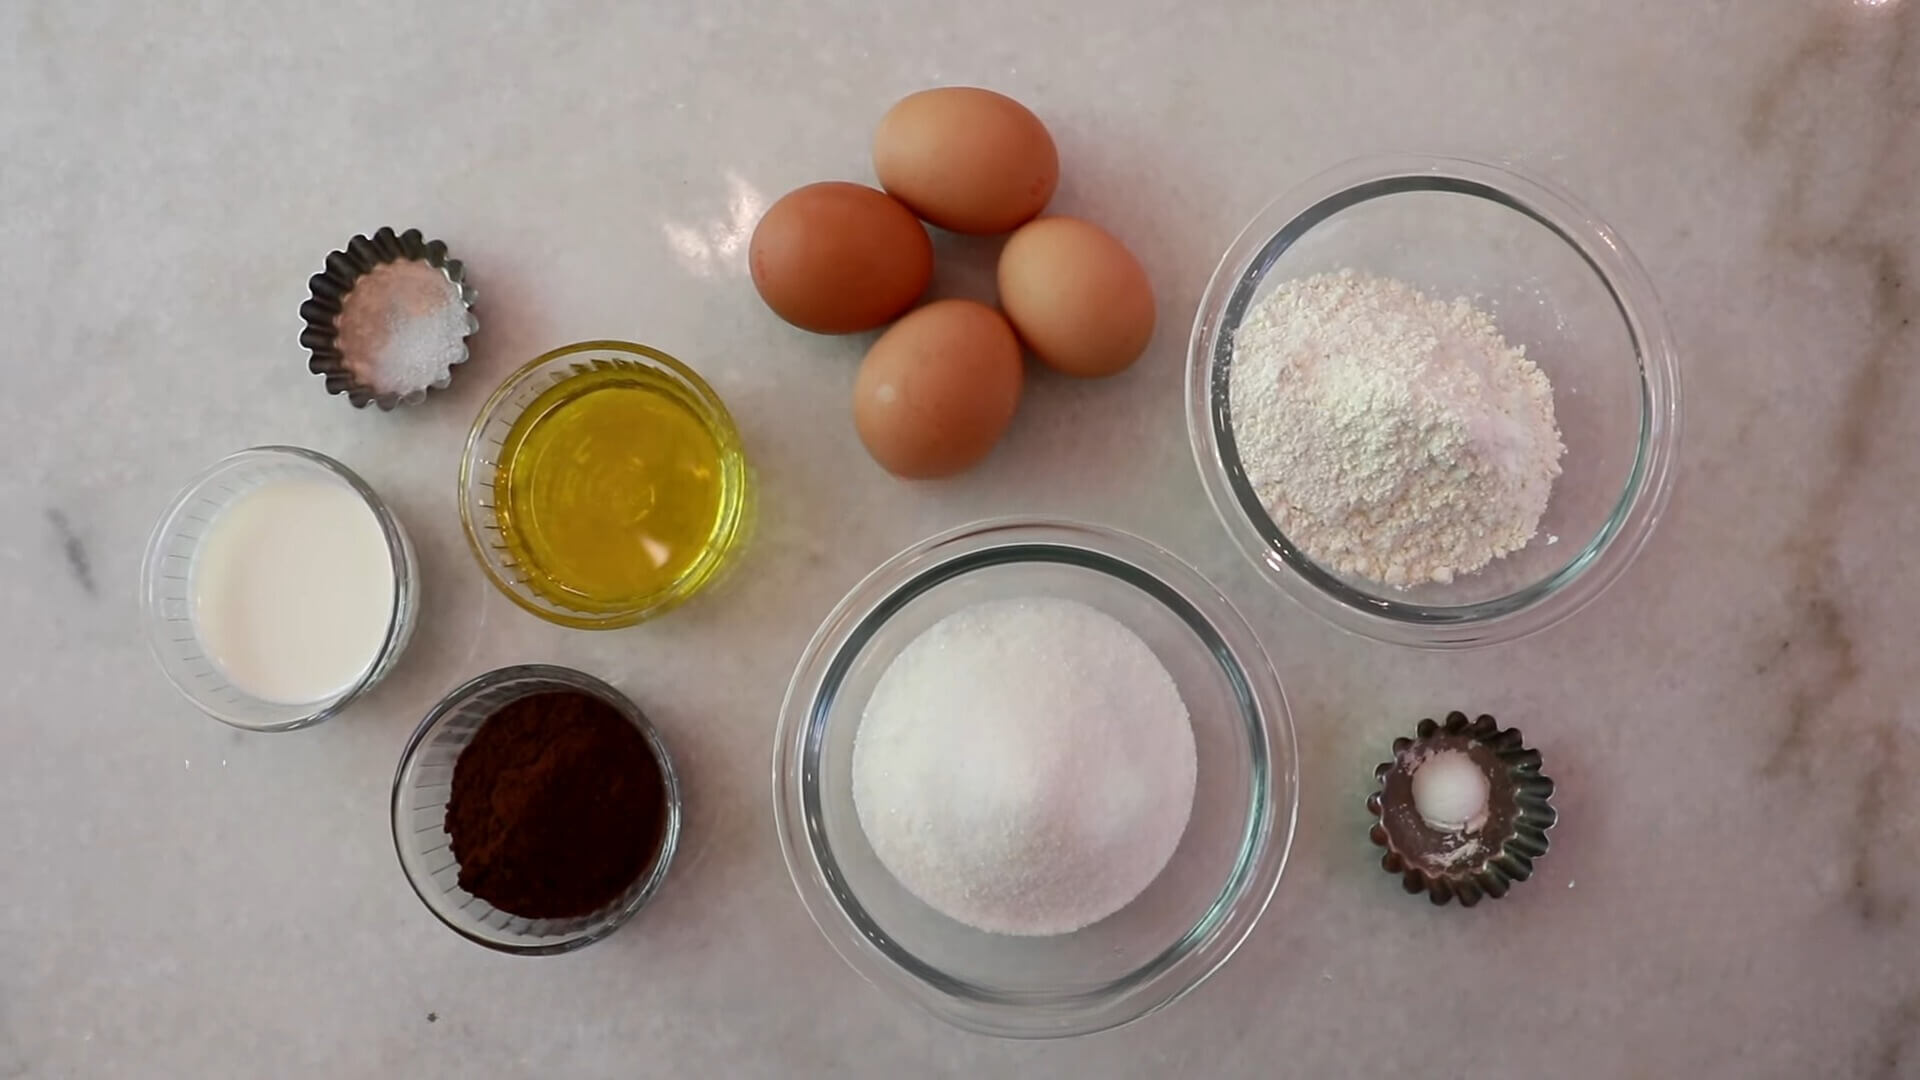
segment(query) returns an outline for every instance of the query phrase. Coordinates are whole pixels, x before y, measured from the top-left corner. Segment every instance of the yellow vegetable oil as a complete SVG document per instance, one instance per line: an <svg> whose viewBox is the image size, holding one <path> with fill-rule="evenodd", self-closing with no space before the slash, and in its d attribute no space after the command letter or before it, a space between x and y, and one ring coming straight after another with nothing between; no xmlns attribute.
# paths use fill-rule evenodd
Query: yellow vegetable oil
<svg viewBox="0 0 1920 1080"><path fill-rule="evenodd" d="M671 361L672 367L598 359L578 365L533 400L512 424L497 454L492 498L500 536L529 589L560 607L597 615L631 614L635 620L687 597L716 573L741 529L745 491L744 463L729 418L698 377ZM594 625L619 625L622 621L595 620Z"/></svg>

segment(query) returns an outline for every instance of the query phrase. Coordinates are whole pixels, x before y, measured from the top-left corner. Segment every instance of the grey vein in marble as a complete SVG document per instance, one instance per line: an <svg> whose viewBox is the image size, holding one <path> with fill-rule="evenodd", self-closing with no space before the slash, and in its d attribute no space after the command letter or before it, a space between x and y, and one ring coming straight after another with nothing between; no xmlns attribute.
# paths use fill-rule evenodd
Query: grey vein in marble
<svg viewBox="0 0 1920 1080"><path fill-rule="evenodd" d="M56 535L66 567L76 584L91 596L97 592L91 564L91 559L85 544L64 513L57 509L49 509L46 513L46 519Z"/></svg>
<svg viewBox="0 0 1920 1080"><path fill-rule="evenodd" d="M1910 820L1920 809L1920 791L1899 782L1920 767L1920 737L1899 715L1875 707L1855 645L1858 623L1830 550L1831 524L1847 513L1859 480L1891 456L1911 452L1911 436L1897 418L1902 394L1914 377L1920 340L1915 238L1888 227L1897 207L1912 207L1914 170L1913 137L1920 106L1920 5L1903 5L1875 20L1822 12L1799 47L1756 94L1743 133L1755 153L1784 155L1791 177L1774 208L1768 242L1792 257L1834 266L1869 296L1869 321L1832 430L1829 473L1783 546L1791 574L1794 627L1758 674L1786 673L1784 721L1765 773L1806 784L1832 783L1834 771L1857 790L1856 809L1840 842L1852 853L1851 907L1868 923L1903 920L1912 900L1908 892L1884 881L1878 866L1897 851L1912 851ZM1818 85L1848 76L1860 80L1884 108L1865 138L1869 157L1849 196L1835 207L1816 200L1816 177L1835 130L1816 107Z"/></svg>

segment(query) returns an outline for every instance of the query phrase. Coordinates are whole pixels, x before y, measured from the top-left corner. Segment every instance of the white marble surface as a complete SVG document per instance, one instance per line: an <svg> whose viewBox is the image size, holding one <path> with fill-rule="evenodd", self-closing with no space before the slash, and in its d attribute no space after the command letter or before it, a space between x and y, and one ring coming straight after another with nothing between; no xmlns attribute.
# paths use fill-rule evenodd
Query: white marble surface
<svg viewBox="0 0 1920 1080"><path fill-rule="evenodd" d="M895 3L206 4L0 2L0 312L4 314L0 566L0 1077L837 1075L1920 1077L1920 718L1911 685L1920 409L1920 0L1586 0L1554 4L1302 2ZM793 659L821 615L867 567L938 527L1023 510L1100 519L1167 543L1225 586L1274 652L1298 716L1305 789L1295 854L1272 909L1233 963L1192 997L1128 1029L1063 1045L1016 1045L963 1035L884 997L839 962L798 906L776 850L767 788L772 722ZM1337 634L1260 585L1211 516L1186 449L1179 395L1187 322L1219 250L1270 195L1347 156L1414 148L1512 159L1582 194L1638 249L1686 347L1687 434L1673 509L1642 559L1594 609L1535 639L1473 655L1419 656ZM1066 176L1055 207L1104 221L1138 250L1160 289L1162 332L1137 371L1101 385L1037 380L1010 439L984 469L954 483L908 486L869 465L845 413L859 343L792 332L756 304L743 271L744 236L767 197L818 177L865 178L870 125L903 92L946 81L994 85L1031 103L1057 134ZM690 359L732 403L764 482L760 538L730 589L652 626L594 636L537 623L485 585L458 535L453 473L468 420L503 373L548 346L592 336L636 337ZM388 837L386 791L402 740L438 693L478 671L529 659L566 662L615 680L664 723L692 788L685 854L658 904L608 942L572 957L526 961L484 953L437 925L401 880ZM341 720L297 735L243 736L201 716L169 690L139 639L133 588L144 534L178 483L220 453L272 440L337 454L388 495L419 544L427 595L419 637L395 676ZM1504 902L1463 913L1403 897L1365 840L1364 790L1388 740L1418 717L1459 703L1521 724L1560 780L1563 824L1538 878ZM388 223L444 236L468 262L483 299L478 355L452 392L408 413L355 412L306 373L295 338L306 276L347 236ZM947 292L987 281L982 245L945 243Z"/></svg>

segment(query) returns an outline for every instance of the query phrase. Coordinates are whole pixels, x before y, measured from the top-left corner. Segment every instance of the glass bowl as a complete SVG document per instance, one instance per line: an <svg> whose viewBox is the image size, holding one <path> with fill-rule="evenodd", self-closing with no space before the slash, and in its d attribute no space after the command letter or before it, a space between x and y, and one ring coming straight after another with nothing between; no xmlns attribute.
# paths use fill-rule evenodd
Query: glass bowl
<svg viewBox="0 0 1920 1080"><path fill-rule="evenodd" d="M393 840L400 864L411 887L434 915L463 937L498 951L524 955L548 955L573 951L606 937L640 910L661 888L677 847L682 817L681 787L670 755L660 733L632 702L606 682L572 669L549 665L520 665L487 672L452 690L426 715L405 746L393 782L391 802ZM652 863L622 895L597 912L576 918L532 920L502 912L458 886L459 871L445 827L445 806L450 794L454 763L487 718L519 698L551 691L575 691L591 695L613 706L643 734L660 766L668 811L666 831Z"/></svg>
<svg viewBox="0 0 1920 1080"><path fill-rule="evenodd" d="M469 544L487 577L517 605L548 621L580 629L609 629L632 625L677 606L717 580L749 533L751 503L748 473L738 431L722 400L697 373L666 353L637 343L603 340L569 345L543 354L510 375L487 401L472 426L461 461L459 477L461 518ZM565 604L534 588L499 533L494 504L497 455L517 421L548 389L569 378L591 370L624 368L646 376L652 389L670 394L702 424L721 450L720 510L700 555L678 578L653 594L619 606Z"/></svg>
<svg viewBox="0 0 1920 1080"><path fill-rule="evenodd" d="M174 686L205 713L234 727L257 731L287 731L315 725L337 714L388 674L410 639L418 605L419 576L414 551L404 528L369 485L343 464L312 449L272 445L249 448L220 459L188 483L176 496L154 528L144 554L140 587L142 617L151 651ZM292 478L323 481L350 489L370 508L386 539L394 586L391 612L383 641L370 666L357 681L331 697L317 702L291 704L258 698L232 685L201 648L192 623L191 569L212 521L242 496L267 483Z"/></svg>
<svg viewBox="0 0 1920 1080"><path fill-rule="evenodd" d="M1263 209L1227 250L1208 284L1192 330L1187 381L1189 438L1210 499L1229 533L1267 578L1304 606L1338 625L1376 640L1427 648L1471 647L1516 638L1561 621L1593 600L1618 577L1646 543L1667 501L1680 427L1679 365L1667 322L1645 272L1609 228L1568 196L1505 168L1465 160L1400 157L1356 160L1311 179ZM1350 268L1406 282L1434 299L1468 298L1493 317L1506 341L1521 346L1550 379L1566 452L1538 533L1526 547L1452 582L1395 589L1317 565L1280 533L1247 480L1230 425L1235 330L1249 310L1287 279Z"/></svg>
<svg viewBox="0 0 1920 1080"><path fill-rule="evenodd" d="M1142 540L1100 527L1053 521L995 521L968 526L912 546L871 573L831 612L801 657L781 711L773 772L775 816L789 872L810 915L842 957L864 977L964 1029L1004 1037L1070 1037L1121 1025L1164 1007L1195 988L1236 951L1270 901L1287 857L1297 813L1297 771L1292 723L1278 679L1251 629L1222 595L1176 557ZM998 936L944 917L908 893L878 861L855 814L850 778L854 737L875 684L902 648L947 614L982 601L1038 596L1079 600L1122 621L1147 644L1170 672L1191 715L1199 760L1195 801L1185 834L1169 863L1147 890L1121 911L1078 932L1050 937Z"/></svg>

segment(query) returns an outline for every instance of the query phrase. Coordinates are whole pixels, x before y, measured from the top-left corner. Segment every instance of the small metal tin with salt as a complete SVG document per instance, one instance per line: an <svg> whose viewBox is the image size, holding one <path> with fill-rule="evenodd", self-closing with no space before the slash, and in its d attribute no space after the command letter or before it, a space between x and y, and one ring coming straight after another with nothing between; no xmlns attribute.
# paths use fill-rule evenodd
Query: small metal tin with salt
<svg viewBox="0 0 1920 1080"><path fill-rule="evenodd" d="M418 228L399 233L384 226L370 236L357 235L343 248L327 255L325 270L309 279L310 298L300 308L304 326L299 341L310 353L309 370L324 377L329 394L345 393L356 409L373 403L386 410L423 401L430 390L448 387L455 368L469 357L465 339L479 330L478 318L471 309L478 293L466 281L463 263L448 257L445 243L425 240ZM387 335L410 335L397 345L412 351L406 371L382 373L374 369L380 358L356 354L356 340L366 334L342 334L342 323L357 290L382 276L408 272L415 268L429 269L433 275L407 284L427 287L428 296L411 298L385 297L390 310L372 314L385 316ZM429 337L425 342L414 341L413 327L421 327ZM432 283L445 280L444 296ZM401 312L401 306L422 308Z"/></svg>
<svg viewBox="0 0 1920 1080"><path fill-rule="evenodd" d="M1393 745L1394 760L1378 765L1375 775L1379 788L1367 798L1368 810L1378 819L1369 833L1373 843L1385 849L1382 868L1399 875L1407 893L1425 892L1436 906L1458 899L1462 906L1473 906L1484 897L1501 898L1516 884L1532 876L1534 861L1546 853L1557 813L1550 803L1554 782L1541 773L1541 754L1525 747L1518 729L1499 727L1492 716L1484 714L1470 721L1465 713L1453 711L1441 722L1422 718L1413 738L1398 738ZM1431 821L1416 800L1415 777L1421 767L1445 755L1461 755L1485 776L1484 809L1467 825Z"/></svg>

